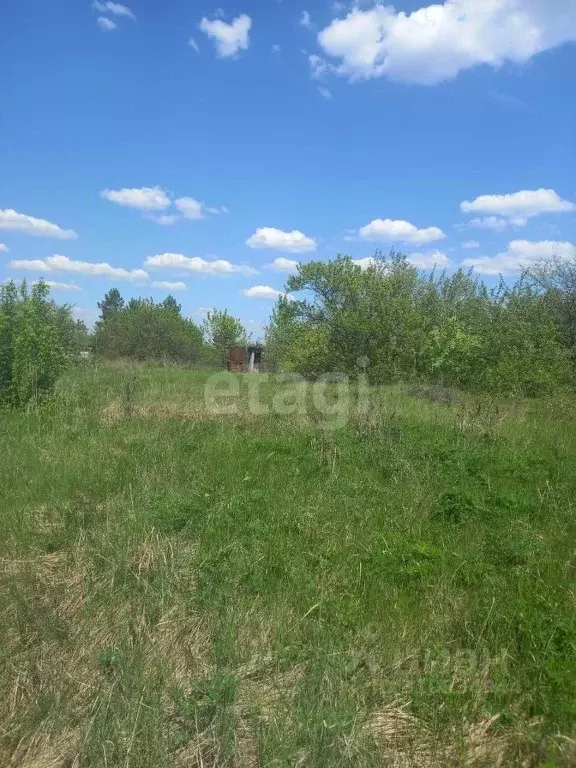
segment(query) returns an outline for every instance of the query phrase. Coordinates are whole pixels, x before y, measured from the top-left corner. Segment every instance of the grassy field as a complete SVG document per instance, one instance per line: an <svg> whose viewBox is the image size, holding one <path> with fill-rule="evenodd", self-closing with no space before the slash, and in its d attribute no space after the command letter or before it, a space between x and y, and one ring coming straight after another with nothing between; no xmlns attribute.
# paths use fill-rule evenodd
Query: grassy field
<svg viewBox="0 0 576 768"><path fill-rule="evenodd" d="M498 402L461 396L440 403L433 392L395 387L371 391L368 412L351 415L341 430L326 430L311 405L306 415L254 414L248 407L247 377L237 377L242 392L236 414L215 415L204 401L206 373L160 368L90 368L71 372L62 382L57 397L37 412L0 414L0 765L33 768L216 766L341 767L572 766L576 764L576 430L576 400ZM265 382L262 395L269 403L281 385Z"/></svg>

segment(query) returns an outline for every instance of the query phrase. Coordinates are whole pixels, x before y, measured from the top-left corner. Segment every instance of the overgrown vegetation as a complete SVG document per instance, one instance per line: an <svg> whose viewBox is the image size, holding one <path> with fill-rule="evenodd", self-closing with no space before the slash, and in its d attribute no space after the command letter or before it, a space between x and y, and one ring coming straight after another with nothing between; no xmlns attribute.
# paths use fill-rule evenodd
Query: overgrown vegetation
<svg viewBox="0 0 576 768"><path fill-rule="evenodd" d="M216 417L204 404L205 375L176 368L133 368L128 389L124 369L74 368L61 379L56 398L44 409L10 413L1 420L0 505L0 764L26 768L80 766L115 768L300 766L333 768L507 766L549 768L574 766L576 660L575 567L576 430L573 397L505 401L417 387L372 388L369 408L336 432L323 431L313 416L254 415L247 406L251 377L238 377L242 392L237 415ZM271 402L280 384L262 384L262 401Z"/></svg>
<svg viewBox="0 0 576 768"><path fill-rule="evenodd" d="M277 303L267 336L268 363L314 380L329 370L353 374L350 385L334 382L321 395L329 415L346 394L343 421L320 415L317 383L218 373L225 391L239 393L224 415L210 405L217 388L209 373L189 369L200 364L221 367L228 348L247 339L241 324L226 312L211 312L202 328L183 316L176 299L125 301L115 288L100 303L101 316L91 340L68 308L55 305L44 283L0 288L0 404L0 506L0 764L25 768L248 768L278 766L317 768L494 768L569 768L576 764L576 558L576 397L572 392L575 333L573 265L553 261L539 266L516 285L489 290L468 274L422 276L395 253L363 271L346 258L301 266L287 286L307 298ZM98 364L70 365L90 345ZM167 367L137 363L141 361L184 363Z"/></svg>
<svg viewBox="0 0 576 768"><path fill-rule="evenodd" d="M45 283L37 282L30 290L24 281L18 288L12 281L0 287L0 405L19 408L38 402L53 392L57 380L64 369L85 343L87 336L86 328L82 322L73 319L70 306L57 306L49 297L49 290Z"/></svg>
<svg viewBox="0 0 576 768"><path fill-rule="evenodd" d="M132 299L126 303L117 289L111 289L99 304L101 315L95 329L94 348L100 359L171 362L187 365L225 366L231 346L246 343L247 334L241 322L226 311L213 310L209 312L202 326L198 326L193 320L182 315L181 306L171 295L158 304L152 299Z"/></svg>
<svg viewBox="0 0 576 768"><path fill-rule="evenodd" d="M300 372L310 377L333 371L352 373L357 369L359 357L369 359L369 375L374 383L405 381L429 382L479 391L538 396L565 386L572 379L571 360L574 334L565 332L574 321L574 293L551 288L527 274L510 288L502 282L492 291L474 276L459 270L453 274L423 274L407 262L403 255L392 252L388 258L378 253L370 266L362 268L347 257L339 257L331 262L313 262L300 266L287 283L288 290L308 294L307 298L290 301L280 297L267 332L268 361L280 370ZM550 265L548 276L558 273L558 265Z"/></svg>

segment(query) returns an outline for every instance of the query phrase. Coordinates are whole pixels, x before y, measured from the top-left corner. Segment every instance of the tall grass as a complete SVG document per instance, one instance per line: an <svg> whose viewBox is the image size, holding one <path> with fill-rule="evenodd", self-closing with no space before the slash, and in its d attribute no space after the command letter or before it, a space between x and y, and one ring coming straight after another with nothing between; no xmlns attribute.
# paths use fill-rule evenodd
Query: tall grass
<svg viewBox="0 0 576 768"><path fill-rule="evenodd" d="M218 418L206 410L203 397L206 374L162 368L111 369L72 371L62 382L55 400L41 409L1 415L0 656L0 764L30 768L204 766L569 766L575 764L576 680L575 555L576 441L573 398L507 402L457 396L440 403L433 390L374 389L370 411L336 431L325 431L314 418L251 415L246 406L234 416ZM276 384L264 387L264 397L273 397Z"/></svg>

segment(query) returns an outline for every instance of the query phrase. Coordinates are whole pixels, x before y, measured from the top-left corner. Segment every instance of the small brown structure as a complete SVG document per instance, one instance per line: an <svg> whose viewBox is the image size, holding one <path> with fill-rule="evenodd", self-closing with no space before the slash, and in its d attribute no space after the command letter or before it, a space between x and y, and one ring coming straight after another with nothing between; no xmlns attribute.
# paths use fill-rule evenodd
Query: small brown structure
<svg viewBox="0 0 576 768"><path fill-rule="evenodd" d="M263 347L260 343L249 344L247 348L240 346L233 347L230 351L228 361L228 370L232 372L256 372L260 371L262 361Z"/></svg>
<svg viewBox="0 0 576 768"><path fill-rule="evenodd" d="M234 346L230 351L228 362L228 370L234 372L243 372L245 368L245 355L246 349L242 346Z"/></svg>

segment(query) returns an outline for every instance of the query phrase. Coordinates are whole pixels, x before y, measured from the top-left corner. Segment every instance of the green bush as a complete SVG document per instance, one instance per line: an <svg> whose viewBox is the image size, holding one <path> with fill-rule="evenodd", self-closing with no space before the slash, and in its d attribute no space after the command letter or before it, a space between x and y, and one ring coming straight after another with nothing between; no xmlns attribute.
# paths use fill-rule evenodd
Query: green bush
<svg viewBox="0 0 576 768"><path fill-rule="evenodd" d="M62 322L66 311L57 307L49 300L49 289L44 282L36 283L29 292L24 282L18 289L12 281L0 288L0 402L11 407L20 408L37 401L53 392L57 380L67 362L67 356L62 337L62 329L67 325ZM68 310L68 326L75 324ZM60 330L55 318L59 312Z"/></svg>
<svg viewBox="0 0 576 768"><path fill-rule="evenodd" d="M552 392L567 384L572 377L570 351L559 323L556 305L547 294L522 278L513 288L502 284L492 291L470 273L459 270L453 275L420 273L400 254L393 252L387 258L378 253L367 268L362 268L347 257L339 256L331 262L312 262L298 267L298 274L289 278L287 288L299 297L291 302L281 297L272 315L266 338L267 358L276 370L297 371L307 376L317 376L329 372L355 373L360 357L369 359L368 375L373 383L382 384L398 381L424 381L451 387L507 394L538 396Z"/></svg>

